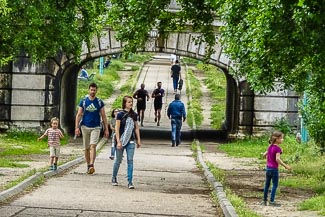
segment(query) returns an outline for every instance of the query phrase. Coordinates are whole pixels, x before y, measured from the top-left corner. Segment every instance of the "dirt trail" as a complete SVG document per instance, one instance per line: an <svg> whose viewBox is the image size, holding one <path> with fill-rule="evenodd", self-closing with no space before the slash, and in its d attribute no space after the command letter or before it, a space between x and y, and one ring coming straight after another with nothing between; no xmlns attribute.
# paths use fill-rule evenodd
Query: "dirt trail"
<svg viewBox="0 0 325 217"><path fill-rule="evenodd" d="M216 151L217 143L204 143L206 149L203 155L204 160L210 162L217 167L225 171L226 173L225 183L232 191L242 198L250 209L255 211L258 214L264 217L318 217L317 212L309 211L298 211L298 204L304 200L313 196L312 193L304 190L300 190L287 187L281 186L281 179L286 176L291 175L286 173L280 173L280 184L276 196L277 201L283 205L279 207L264 206L260 205L263 195L263 190L265 178L265 174L264 170L258 167L258 160L255 158L236 158L227 156L227 154Z"/></svg>

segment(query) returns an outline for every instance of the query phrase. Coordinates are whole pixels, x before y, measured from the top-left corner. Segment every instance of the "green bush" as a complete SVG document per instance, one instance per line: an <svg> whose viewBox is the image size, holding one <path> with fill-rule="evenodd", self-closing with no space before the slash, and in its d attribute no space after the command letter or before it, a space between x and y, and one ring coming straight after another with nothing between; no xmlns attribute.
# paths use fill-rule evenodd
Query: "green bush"
<svg viewBox="0 0 325 217"><path fill-rule="evenodd" d="M292 133L292 131L291 127L289 123L289 120L285 117L280 117L282 118L277 118L274 123L274 128L279 131L280 131L286 135L288 135Z"/></svg>

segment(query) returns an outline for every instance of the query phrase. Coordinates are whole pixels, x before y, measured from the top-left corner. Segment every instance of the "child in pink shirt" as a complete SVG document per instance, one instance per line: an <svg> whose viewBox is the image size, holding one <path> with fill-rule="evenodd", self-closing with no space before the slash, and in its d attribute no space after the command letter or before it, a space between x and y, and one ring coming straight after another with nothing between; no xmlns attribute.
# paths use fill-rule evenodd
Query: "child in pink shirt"
<svg viewBox="0 0 325 217"><path fill-rule="evenodd" d="M263 156L267 158L266 173L266 178L264 190L264 197L263 204L267 206L267 201L269 189L271 181L272 179L272 188L271 192L269 205L274 206L281 206L281 205L275 202L275 196L278 185L279 179L279 172L278 168L279 164L283 166L286 170L291 170L291 167L286 164L281 160L280 155L282 154L282 150L279 145L283 142L283 133L281 132L275 131L271 136L270 140L269 141L270 144L267 150L264 154Z"/></svg>

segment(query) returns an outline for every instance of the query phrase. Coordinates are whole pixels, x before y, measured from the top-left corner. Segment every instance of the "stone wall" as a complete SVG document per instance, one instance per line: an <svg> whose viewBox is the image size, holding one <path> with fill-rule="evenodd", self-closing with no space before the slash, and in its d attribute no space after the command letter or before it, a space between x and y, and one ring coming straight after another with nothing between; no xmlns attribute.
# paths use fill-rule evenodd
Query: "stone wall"
<svg viewBox="0 0 325 217"><path fill-rule="evenodd" d="M276 86L274 91L266 94L259 94L255 93L249 88L248 84L244 81L239 85L240 93L239 123L239 132L244 134L257 135L272 131L275 123L278 119L284 118L288 120L288 122L293 129L296 129L298 124L298 106L297 106L300 95L290 90L281 90L280 85Z"/></svg>
<svg viewBox="0 0 325 217"><path fill-rule="evenodd" d="M58 71L59 67L53 61L48 60L43 63L34 64L30 62L29 58L21 57L17 61L12 62L5 67L1 68L0 75L1 79L0 90L0 97L1 109L0 122L5 125L21 128L45 128L44 123L48 126L48 121L54 116L59 116L59 90L60 84Z"/></svg>

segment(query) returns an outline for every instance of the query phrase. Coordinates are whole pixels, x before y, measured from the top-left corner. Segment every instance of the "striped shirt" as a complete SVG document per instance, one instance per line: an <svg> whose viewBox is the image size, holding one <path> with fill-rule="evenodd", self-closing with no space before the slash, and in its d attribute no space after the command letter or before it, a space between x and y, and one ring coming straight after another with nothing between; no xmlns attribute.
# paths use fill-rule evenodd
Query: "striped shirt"
<svg viewBox="0 0 325 217"><path fill-rule="evenodd" d="M61 130L60 129L56 129L50 128L46 130L44 134L48 136L48 145L54 147L60 146L60 138L63 137L63 134Z"/></svg>

